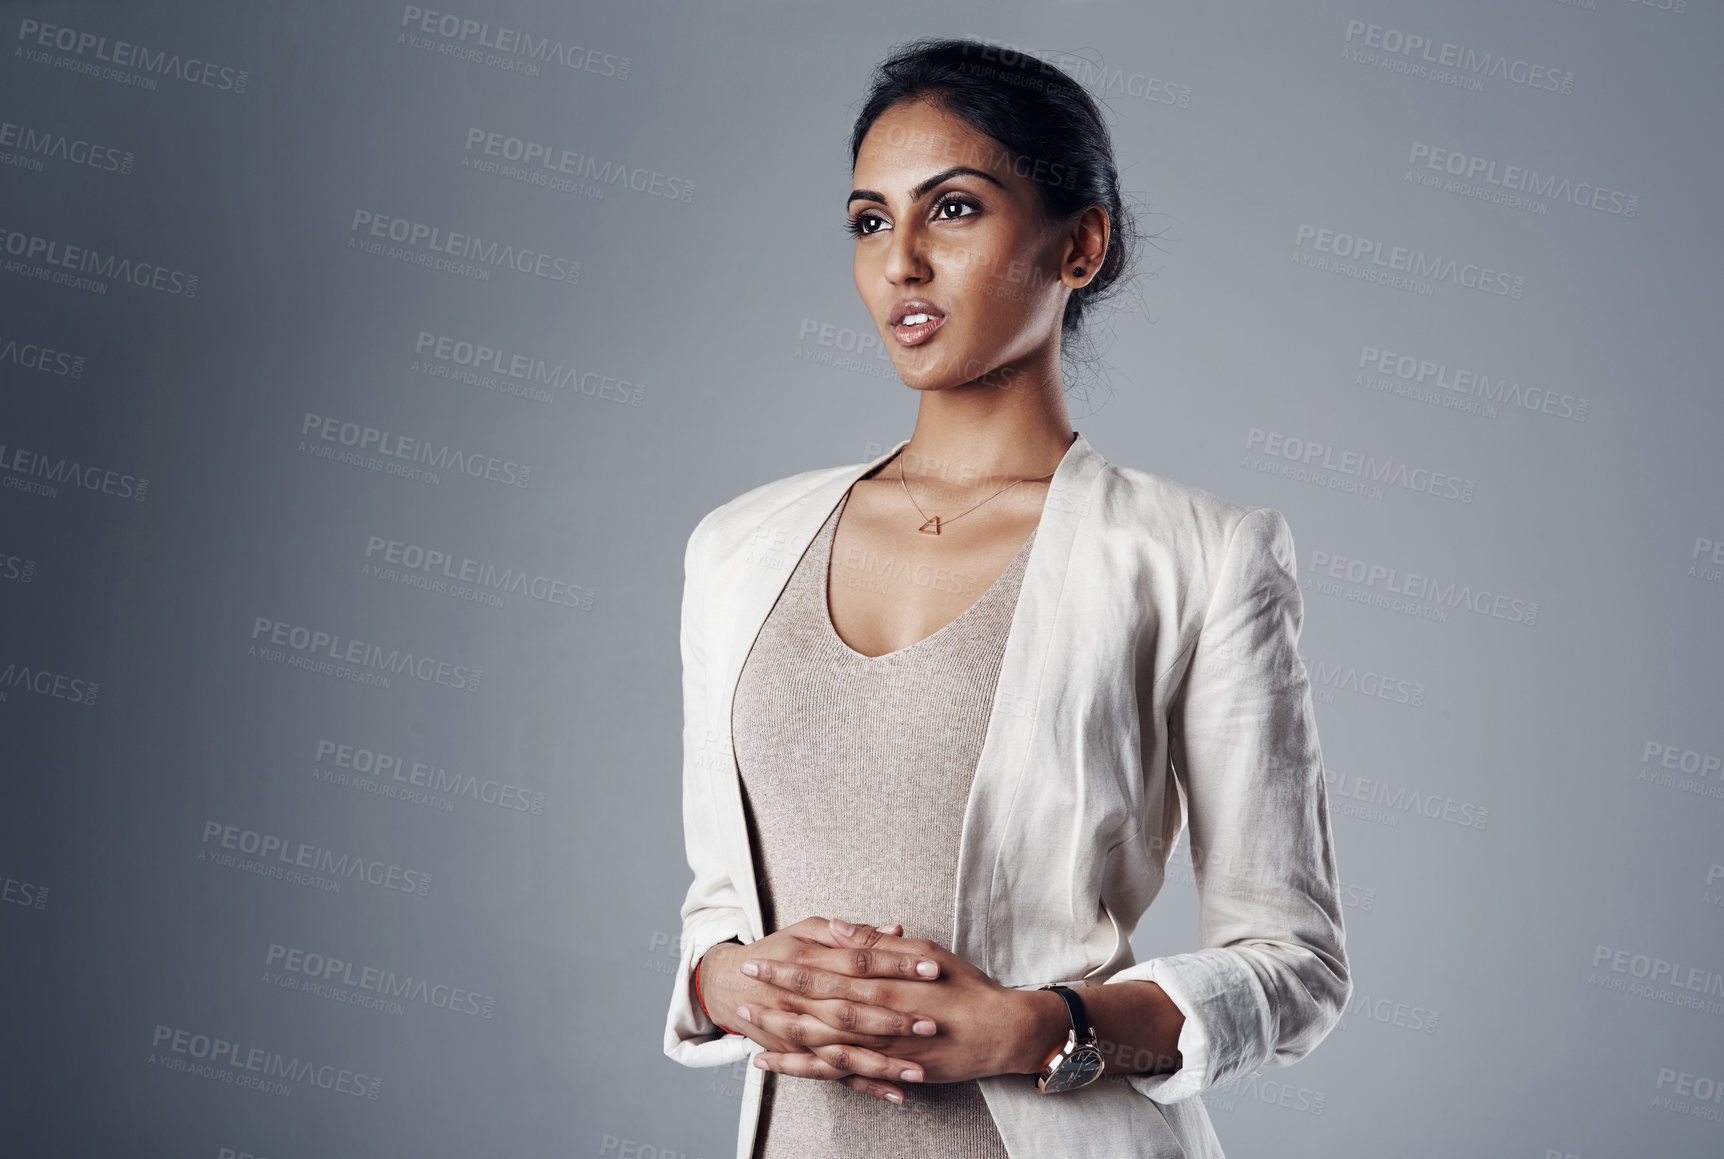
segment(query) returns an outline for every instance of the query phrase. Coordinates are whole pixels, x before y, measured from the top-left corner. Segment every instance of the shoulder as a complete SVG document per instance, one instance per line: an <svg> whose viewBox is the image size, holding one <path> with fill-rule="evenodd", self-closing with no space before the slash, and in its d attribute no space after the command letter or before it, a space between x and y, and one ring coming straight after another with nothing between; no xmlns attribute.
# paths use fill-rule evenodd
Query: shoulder
<svg viewBox="0 0 1724 1159"><path fill-rule="evenodd" d="M1142 469L1108 463L1098 479L1097 497L1108 517L1104 522L1111 528L1116 523L1139 530L1198 575L1214 575L1228 558L1267 558L1289 566L1293 563L1291 530L1279 509L1240 501Z"/></svg>
<svg viewBox="0 0 1724 1159"><path fill-rule="evenodd" d="M1249 623L1267 624L1290 615L1296 633L1303 613L1292 533L1283 514L1276 508L1242 502L1144 470L1107 465L1095 493L1110 516L1100 522L1107 538L1126 537L1141 546L1128 554L1138 569L1132 580L1177 632L1167 651L1181 654L1209 624L1224 635L1243 615ZM1117 545L1102 548L1102 558L1119 556Z"/></svg>
<svg viewBox="0 0 1724 1159"><path fill-rule="evenodd" d="M687 558L694 560L739 547L773 527L777 516L787 508L824 488L835 486L845 478L859 475L866 464L858 463L802 471L754 486L706 513L688 536Z"/></svg>

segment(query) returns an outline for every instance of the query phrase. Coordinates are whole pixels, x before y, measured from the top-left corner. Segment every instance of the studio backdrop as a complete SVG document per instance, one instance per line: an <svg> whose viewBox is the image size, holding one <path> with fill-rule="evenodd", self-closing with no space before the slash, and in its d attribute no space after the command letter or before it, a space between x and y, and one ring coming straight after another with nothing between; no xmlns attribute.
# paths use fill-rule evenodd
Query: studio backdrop
<svg viewBox="0 0 1724 1159"><path fill-rule="evenodd" d="M1070 72L1105 106L1126 187L1148 233L1138 279L1100 317L1097 357L1068 376L1073 423L1107 459L1285 513L1293 531L1356 991L1339 1026L1310 1059L1204 1096L1229 1155L1565 1158L1724 1154L1724 413L1718 359L1723 17L1713 0L1163 4L390 3L5 4L0 120L0 1149L13 1156L725 1158L734 1152L742 1068L683 1069L661 1052L684 895L678 621L684 542L701 515L752 486L801 470L868 461L911 432L916 410L854 289L843 219L849 130L872 67L896 42L962 34ZM1197 949L1196 893L1186 847L1133 941L1141 957Z"/></svg>

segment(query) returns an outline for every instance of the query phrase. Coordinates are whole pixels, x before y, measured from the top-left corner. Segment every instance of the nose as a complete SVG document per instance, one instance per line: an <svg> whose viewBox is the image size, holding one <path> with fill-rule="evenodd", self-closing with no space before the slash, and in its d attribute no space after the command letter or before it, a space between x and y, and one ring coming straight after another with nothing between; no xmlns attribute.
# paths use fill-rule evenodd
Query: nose
<svg viewBox="0 0 1724 1159"><path fill-rule="evenodd" d="M892 229L882 274L893 285L909 282L921 282L927 280L930 270L924 250L926 238L913 227L898 225Z"/></svg>

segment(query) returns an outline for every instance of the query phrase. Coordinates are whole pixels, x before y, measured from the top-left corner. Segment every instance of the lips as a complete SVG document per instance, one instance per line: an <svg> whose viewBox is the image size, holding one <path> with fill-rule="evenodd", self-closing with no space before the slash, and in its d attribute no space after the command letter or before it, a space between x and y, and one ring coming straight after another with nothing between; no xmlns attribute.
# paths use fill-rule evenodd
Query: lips
<svg viewBox="0 0 1724 1159"><path fill-rule="evenodd" d="M924 299L914 298L899 302L894 306L889 318L889 323L895 327L901 325L906 317L910 317L920 314L926 314L934 318L944 318L944 312L932 303Z"/></svg>
<svg viewBox="0 0 1724 1159"><path fill-rule="evenodd" d="M929 339L944 323L946 316L940 309L924 299L909 299L895 305L890 316L892 333L901 346L916 346Z"/></svg>

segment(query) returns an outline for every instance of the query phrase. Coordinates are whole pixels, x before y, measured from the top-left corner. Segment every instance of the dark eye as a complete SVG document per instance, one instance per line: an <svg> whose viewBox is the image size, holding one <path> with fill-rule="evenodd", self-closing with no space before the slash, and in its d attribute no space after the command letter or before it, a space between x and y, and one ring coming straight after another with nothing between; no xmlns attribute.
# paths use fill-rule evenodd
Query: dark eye
<svg viewBox="0 0 1724 1159"><path fill-rule="evenodd" d="M946 194L935 203L934 210L937 221L952 221L971 216L980 211L980 205L967 195L954 192ZM969 213L947 212L958 208L971 210Z"/></svg>
<svg viewBox="0 0 1724 1159"><path fill-rule="evenodd" d="M868 237L880 231L875 228L870 228L868 223L875 222L884 225L884 220L877 214L866 210L846 221L846 231L854 237Z"/></svg>

